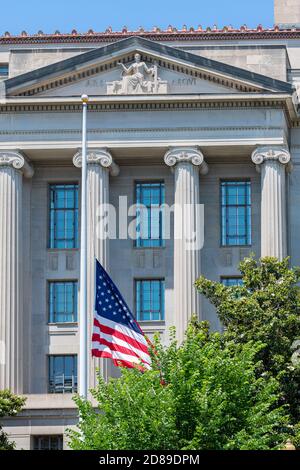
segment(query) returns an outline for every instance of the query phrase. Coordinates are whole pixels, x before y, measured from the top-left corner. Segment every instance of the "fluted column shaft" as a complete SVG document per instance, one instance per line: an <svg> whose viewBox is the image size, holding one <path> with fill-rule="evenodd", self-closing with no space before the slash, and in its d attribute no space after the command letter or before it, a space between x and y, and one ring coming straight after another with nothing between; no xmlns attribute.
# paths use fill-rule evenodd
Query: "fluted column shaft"
<svg viewBox="0 0 300 470"><path fill-rule="evenodd" d="M257 166L258 171L261 173L261 256L264 257L268 256L275 257L281 260L287 255L287 232L286 209L286 170L290 168L290 162L291 158L289 152L285 149L274 147L267 148L263 147L255 150L252 155L252 160Z"/></svg>
<svg viewBox="0 0 300 470"><path fill-rule="evenodd" d="M207 166L204 161L202 153L196 148L176 148L169 151L165 156L165 163L169 166L174 167L175 185L175 190L174 201L175 205L174 212L174 307L175 323L178 341L182 341L189 321L193 313L201 317L201 311L200 296L194 287L194 283L201 273L201 269L200 250L203 246L199 242L199 233L200 225L203 221L200 220L201 213L200 208L200 192L199 169L203 174L207 173Z"/></svg>
<svg viewBox="0 0 300 470"><path fill-rule="evenodd" d="M101 221L103 217L107 219L105 212L109 202L109 175L116 176L119 172L119 168L114 162L109 152L105 149L88 150L87 158L88 168L87 197L88 201L87 206L87 234L88 254L87 258L88 268L87 280L88 288L88 304L87 306L89 314L89 338L92 338L93 320L95 297L95 259L96 257L105 269L109 271L109 239L104 233L104 226ZM109 361L93 358L89 354L89 388L95 387L97 383L96 369L100 368L102 374L106 379L110 374L109 365ZM81 167L81 152L77 152L73 160L75 166Z"/></svg>
<svg viewBox="0 0 300 470"><path fill-rule="evenodd" d="M1 151L0 156L0 256L0 389L9 389L15 393L23 393L23 327L22 267L22 173L29 177L33 174L21 153L10 151L5 152Z"/></svg>

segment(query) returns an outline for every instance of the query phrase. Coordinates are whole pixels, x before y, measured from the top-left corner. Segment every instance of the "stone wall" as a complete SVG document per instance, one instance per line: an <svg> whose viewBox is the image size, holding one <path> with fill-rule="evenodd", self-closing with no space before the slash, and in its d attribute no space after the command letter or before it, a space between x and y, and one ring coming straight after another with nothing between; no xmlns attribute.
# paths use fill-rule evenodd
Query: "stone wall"
<svg viewBox="0 0 300 470"><path fill-rule="evenodd" d="M274 0L274 14L275 24L284 25L300 25L300 0Z"/></svg>

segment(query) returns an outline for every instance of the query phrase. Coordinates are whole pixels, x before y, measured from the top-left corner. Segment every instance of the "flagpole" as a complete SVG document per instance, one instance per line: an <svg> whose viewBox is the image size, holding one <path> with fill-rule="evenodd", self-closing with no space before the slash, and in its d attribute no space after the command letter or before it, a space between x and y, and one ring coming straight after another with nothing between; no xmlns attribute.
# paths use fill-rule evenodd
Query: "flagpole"
<svg viewBox="0 0 300 470"><path fill-rule="evenodd" d="M81 99L83 108L82 121L82 162L81 195L81 233L80 256L80 305L79 328L80 345L79 364L79 395L86 399L88 391L88 326L87 303L87 117L88 95L82 95Z"/></svg>

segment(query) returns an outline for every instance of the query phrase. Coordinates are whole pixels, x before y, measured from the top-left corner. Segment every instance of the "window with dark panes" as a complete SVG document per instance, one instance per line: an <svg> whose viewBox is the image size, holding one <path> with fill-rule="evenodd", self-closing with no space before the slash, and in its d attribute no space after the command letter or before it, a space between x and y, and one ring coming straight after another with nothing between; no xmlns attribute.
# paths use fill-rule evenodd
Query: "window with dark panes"
<svg viewBox="0 0 300 470"><path fill-rule="evenodd" d="M63 450L63 436L61 435L42 435L38 436L33 436L33 450Z"/></svg>
<svg viewBox="0 0 300 470"><path fill-rule="evenodd" d="M77 322L78 298L77 294L78 292L78 285L77 281L49 281L49 322L52 323Z"/></svg>
<svg viewBox="0 0 300 470"><path fill-rule="evenodd" d="M164 246L163 231L163 211L161 207L165 202L165 187L163 182L143 182L139 183L136 183L135 190L137 213L137 228L136 247L159 247Z"/></svg>
<svg viewBox="0 0 300 470"><path fill-rule="evenodd" d="M77 355L50 355L49 358L49 393L77 393Z"/></svg>
<svg viewBox="0 0 300 470"><path fill-rule="evenodd" d="M220 282L226 286L230 287L235 286L242 286L243 284L243 279L240 277L222 277Z"/></svg>
<svg viewBox="0 0 300 470"><path fill-rule="evenodd" d="M50 223L49 246L51 248L64 249L78 248L78 184L50 184Z"/></svg>
<svg viewBox="0 0 300 470"><path fill-rule="evenodd" d="M165 316L165 304L164 300L165 290L165 284L164 280L150 279L144 280L136 280L135 283L136 311L136 317L138 321L160 321L164 320Z"/></svg>
<svg viewBox="0 0 300 470"><path fill-rule="evenodd" d="M223 246L251 245L251 181L240 181L221 181L221 241Z"/></svg>

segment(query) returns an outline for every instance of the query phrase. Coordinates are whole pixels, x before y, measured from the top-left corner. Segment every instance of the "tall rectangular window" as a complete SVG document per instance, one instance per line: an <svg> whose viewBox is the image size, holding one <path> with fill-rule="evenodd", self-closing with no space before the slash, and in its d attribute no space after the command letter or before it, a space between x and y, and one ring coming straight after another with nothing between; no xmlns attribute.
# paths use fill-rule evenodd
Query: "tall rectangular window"
<svg viewBox="0 0 300 470"><path fill-rule="evenodd" d="M63 249L78 248L78 184L50 184L50 228L49 247L54 248Z"/></svg>
<svg viewBox="0 0 300 470"><path fill-rule="evenodd" d="M242 286L243 284L243 279L240 277L221 277L221 283L225 285L226 286L230 287L237 286Z"/></svg>
<svg viewBox="0 0 300 470"><path fill-rule="evenodd" d="M164 299L165 293L165 284L164 280L136 280L135 284L136 310L136 317L138 321L155 321L164 320L165 316L165 303Z"/></svg>
<svg viewBox="0 0 300 470"><path fill-rule="evenodd" d="M77 393L77 355L50 355L49 358L49 393Z"/></svg>
<svg viewBox="0 0 300 470"><path fill-rule="evenodd" d="M137 230L136 247L159 247L164 246L163 233L163 220L161 207L165 200L165 187L163 182L143 182L139 183L136 183L135 191L136 195L137 215Z"/></svg>
<svg viewBox="0 0 300 470"><path fill-rule="evenodd" d="M52 282L52 280L49 284L49 322L52 323L77 322L77 298L78 286L77 281L70 281L64 282L56 281Z"/></svg>
<svg viewBox="0 0 300 470"><path fill-rule="evenodd" d="M33 436L33 450L63 450L63 436L61 435L42 435L38 436Z"/></svg>
<svg viewBox="0 0 300 470"><path fill-rule="evenodd" d="M238 181L221 181L221 237L223 246L246 245L251 245L251 181Z"/></svg>

